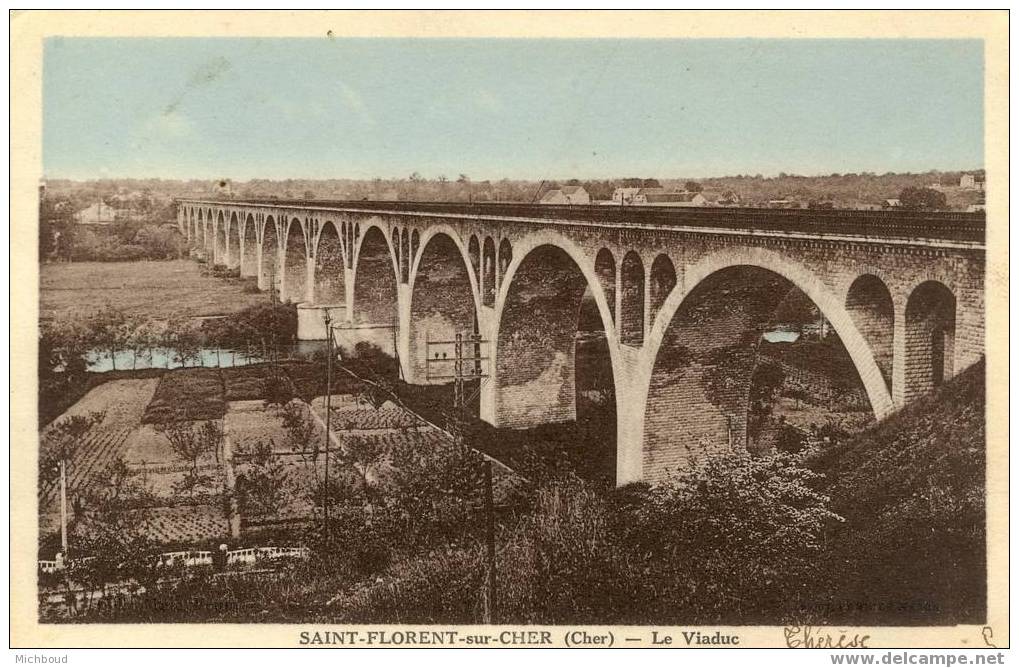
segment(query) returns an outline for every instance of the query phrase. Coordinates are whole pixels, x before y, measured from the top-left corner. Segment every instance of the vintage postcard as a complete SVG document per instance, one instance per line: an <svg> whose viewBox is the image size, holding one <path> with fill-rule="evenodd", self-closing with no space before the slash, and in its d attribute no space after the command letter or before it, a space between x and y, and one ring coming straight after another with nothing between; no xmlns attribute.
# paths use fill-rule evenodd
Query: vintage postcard
<svg viewBox="0 0 1019 668"><path fill-rule="evenodd" d="M11 647L617 647L878 650L930 648L973 650L969 663L1000 663L1008 643L1008 179L1007 12L99 12L12 12L11 247L12 274Z"/></svg>

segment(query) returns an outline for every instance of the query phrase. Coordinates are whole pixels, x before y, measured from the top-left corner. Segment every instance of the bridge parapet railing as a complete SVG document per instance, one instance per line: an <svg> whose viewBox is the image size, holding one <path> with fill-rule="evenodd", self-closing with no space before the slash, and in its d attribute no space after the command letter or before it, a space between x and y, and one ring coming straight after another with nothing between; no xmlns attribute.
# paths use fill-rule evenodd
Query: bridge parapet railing
<svg viewBox="0 0 1019 668"><path fill-rule="evenodd" d="M249 565L267 561L288 560L306 560L311 557L309 548L305 547L264 546L234 550L226 552L226 566ZM183 550L156 554L152 556L158 568L168 568L180 566L190 568L214 565L213 551L203 550ZM53 574L65 569L68 564L61 559L55 560L38 560L38 569L40 573ZM94 557L86 557L72 563L86 563L95 559Z"/></svg>
<svg viewBox="0 0 1019 668"><path fill-rule="evenodd" d="M617 225L648 225L670 227L710 227L752 231L793 232L819 234L841 234L857 236L952 240L984 243L986 218L984 213L898 210L814 209L778 209L743 207L681 207L598 205L550 205L504 202L479 203L441 202L249 199L244 200L182 200L229 206L261 206L326 208L481 217L485 216L545 219L563 222L587 222Z"/></svg>

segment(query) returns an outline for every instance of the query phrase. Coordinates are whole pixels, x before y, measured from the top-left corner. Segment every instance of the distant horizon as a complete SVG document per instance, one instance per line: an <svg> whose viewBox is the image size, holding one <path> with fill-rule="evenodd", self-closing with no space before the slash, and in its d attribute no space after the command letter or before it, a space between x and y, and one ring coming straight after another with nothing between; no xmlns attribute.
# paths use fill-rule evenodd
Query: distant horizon
<svg viewBox="0 0 1019 668"><path fill-rule="evenodd" d="M810 174L783 172L772 174L726 174L706 176L697 176L685 175L679 176L643 175L579 177L575 176L529 177L517 177L477 178L467 175L473 183L489 181L495 183L503 180L518 181L552 181L561 182L575 179L581 181L616 181L635 178L675 181L680 180L690 180L699 181L717 179L756 178L773 179L782 178L779 174L785 173L785 177L804 178L827 178L854 175L870 175L879 177L889 175L920 175L942 173L969 173L987 171L984 166L968 168L939 168L916 171L890 171L834 172ZM42 175L41 181L66 181L81 183L93 181L152 180L185 182L190 181L228 181L232 183L244 183L254 181L373 181L377 179L383 181L395 181L408 180L410 174L402 176L384 176L362 177L336 176L293 176L271 177L257 176L246 178L235 178L230 176L212 177L120 176L103 176L78 178ZM440 175L421 175L425 181L436 181ZM450 183L454 183L457 179L447 174Z"/></svg>
<svg viewBox="0 0 1019 668"><path fill-rule="evenodd" d="M379 174L468 175L474 180L606 179L605 174L684 174L681 178L711 178L712 174L924 173L932 165L983 164L983 44L980 40L882 39L423 39L91 38L55 37L45 39L43 77L43 172L53 179L135 178L264 180L348 178L354 180L381 178Z"/></svg>

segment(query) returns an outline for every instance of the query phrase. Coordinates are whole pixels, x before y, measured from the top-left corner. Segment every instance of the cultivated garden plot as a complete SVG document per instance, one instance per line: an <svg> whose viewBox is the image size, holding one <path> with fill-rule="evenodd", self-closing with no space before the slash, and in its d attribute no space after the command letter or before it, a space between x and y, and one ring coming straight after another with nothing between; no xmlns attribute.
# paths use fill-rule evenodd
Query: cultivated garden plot
<svg viewBox="0 0 1019 668"><path fill-rule="evenodd" d="M136 511L132 514L142 530L150 539L163 544L171 544L189 547L205 543L211 540L226 539L229 535L228 515L222 503L210 503L212 504L170 506L147 508Z"/></svg>
<svg viewBox="0 0 1019 668"><path fill-rule="evenodd" d="M73 446L66 464L67 486L73 494L86 494L94 483L102 480L104 473L113 462L125 455L132 428L137 425L147 403L152 396L158 381L154 379L139 380L120 380L107 382L93 389L67 411L60 419L98 413L103 415L102 420L91 427ZM40 531L44 534L59 529L59 478L55 470L40 471L39 503ZM53 425L43 431L40 443L40 461L53 463L55 454L47 438L52 429Z"/></svg>

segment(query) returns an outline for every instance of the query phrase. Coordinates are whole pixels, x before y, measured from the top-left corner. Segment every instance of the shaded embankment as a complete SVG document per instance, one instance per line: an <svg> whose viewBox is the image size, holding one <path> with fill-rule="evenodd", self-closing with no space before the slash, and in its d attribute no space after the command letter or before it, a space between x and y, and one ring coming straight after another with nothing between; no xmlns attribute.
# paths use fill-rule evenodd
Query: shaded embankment
<svg viewBox="0 0 1019 668"><path fill-rule="evenodd" d="M899 623L982 623L985 619L986 592L985 499L985 363L979 362L933 393L824 454L815 464L831 479L832 510L846 519L829 533L818 572L818 598L826 619L834 622L887 623L890 618Z"/></svg>

